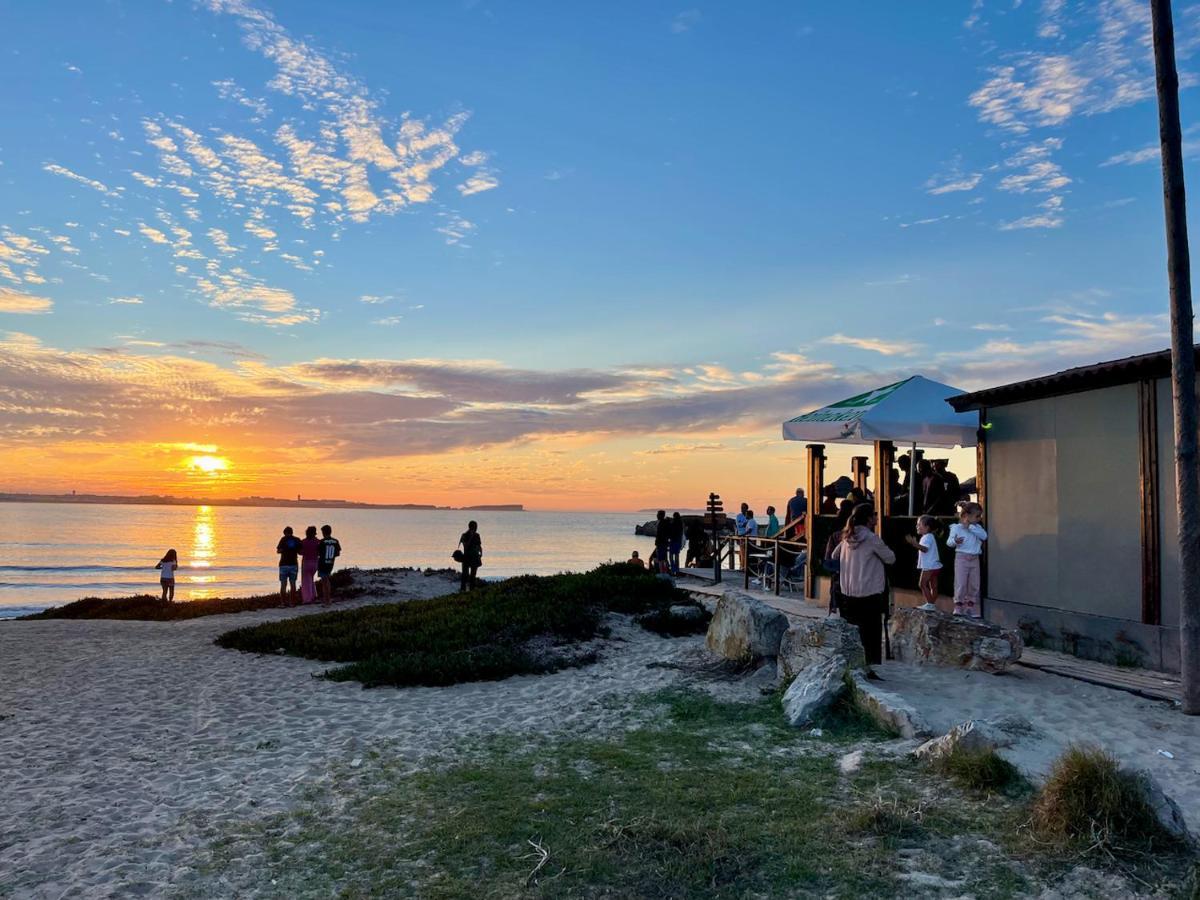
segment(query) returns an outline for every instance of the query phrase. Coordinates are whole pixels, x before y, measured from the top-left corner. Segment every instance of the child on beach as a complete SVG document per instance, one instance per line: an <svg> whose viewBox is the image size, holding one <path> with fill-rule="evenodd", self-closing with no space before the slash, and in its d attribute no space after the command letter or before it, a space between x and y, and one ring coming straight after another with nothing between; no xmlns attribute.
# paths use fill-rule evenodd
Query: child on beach
<svg viewBox="0 0 1200 900"><path fill-rule="evenodd" d="M315 526L307 526L305 536L300 545L301 567L301 597L303 605L315 602L316 592L314 581L318 566L321 542L316 536L317 530Z"/></svg>
<svg viewBox="0 0 1200 900"><path fill-rule="evenodd" d="M925 610L935 610L938 593L938 580L942 567L936 540L933 533L937 527L937 520L931 515L921 515L917 522L917 537L906 535L906 541L918 551L917 566L919 573L919 586L925 601L919 608Z"/></svg>
<svg viewBox="0 0 1200 900"><path fill-rule="evenodd" d="M156 570L161 570L160 581L162 592L162 600L166 602L173 601L175 586L175 572L179 566L176 549L169 549L160 561L155 566Z"/></svg>
<svg viewBox="0 0 1200 900"><path fill-rule="evenodd" d="M983 512L981 505L975 502L968 502L961 505L959 514L960 522L951 526L946 545L956 550L955 565L954 614L979 618L980 572L980 557L988 534L981 524Z"/></svg>

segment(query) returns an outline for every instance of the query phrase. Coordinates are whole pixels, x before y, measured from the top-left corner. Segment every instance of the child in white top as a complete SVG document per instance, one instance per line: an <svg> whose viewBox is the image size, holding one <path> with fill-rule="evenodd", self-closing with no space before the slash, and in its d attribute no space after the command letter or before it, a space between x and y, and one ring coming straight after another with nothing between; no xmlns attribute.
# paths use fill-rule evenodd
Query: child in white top
<svg viewBox="0 0 1200 900"><path fill-rule="evenodd" d="M175 549L169 549L162 559L156 565L156 569L161 570L160 577L160 583L162 591L162 600L166 602L173 601L175 586L175 572L178 567L177 553Z"/></svg>
<svg viewBox="0 0 1200 900"><path fill-rule="evenodd" d="M983 509L977 502L963 503L960 512L960 522L951 526L947 545L955 550L955 580L954 615L965 615L975 618L979 618L980 572L980 557L988 534L981 524Z"/></svg>
<svg viewBox="0 0 1200 900"><path fill-rule="evenodd" d="M918 550L917 565L919 572L919 586L925 601L920 608L924 610L935 610L938 593L938 580L942 566L936 540L933 533L937 526L937 520L931 515L921 515L917 522L917 539L910 535L906 536L906 541Z"/></svg>

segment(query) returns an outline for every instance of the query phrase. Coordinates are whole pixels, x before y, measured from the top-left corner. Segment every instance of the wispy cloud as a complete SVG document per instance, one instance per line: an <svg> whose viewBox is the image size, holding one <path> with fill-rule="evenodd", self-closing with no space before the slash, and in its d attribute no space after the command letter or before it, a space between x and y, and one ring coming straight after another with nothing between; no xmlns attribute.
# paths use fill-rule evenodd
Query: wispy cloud
<svg viewBox="0 0 1200 900"><path fill-rule="evenodd" d="M670 27L671 33L680 34L690 31L701 20L702 16L700 10L693 8L682 11L673 18Z"/></svg>
<svg viewBox="0 0 1200 900"><path fill-rule="evenodd" d="M144 301L141 297L136 296L111 297L108 302L111 304L122 305L142 305Z"/></svg>
<svg viewBox="0 0 1200 900"><path fill-rule="evenodd" d="M983 177L982 173L963 174L959 173L946 177L934 177L928 180L925 185L927 193L934 195L940 195L949 193L973 191L981 182Z"/></svg>
<svg viewBox="0 0 1200 900"><path fill-rule="evenodd" d="M0 313L31 314L40 314L50 312L54 303L49 299L42 297L28 294L5 287L0 287Z"/></svg>
<svg viewBox="0 0 1200 900"><path fill-rule="evenodd" d="M886 356L898 356L911 355L920 347L916 343L903 341L889 340L879 338L850 336L839 333L823 338L822 343L852 347L880 354Z"/></svg>
<svg viewBox="0 0 1200 900"><path fill-rule="evenodd" d="M120 193L116 190L112 190L105 184L97 180L83 176L61 165L53 163L47 163L42 166L44 171L69 179L111 197L119 197Z"/></svg>

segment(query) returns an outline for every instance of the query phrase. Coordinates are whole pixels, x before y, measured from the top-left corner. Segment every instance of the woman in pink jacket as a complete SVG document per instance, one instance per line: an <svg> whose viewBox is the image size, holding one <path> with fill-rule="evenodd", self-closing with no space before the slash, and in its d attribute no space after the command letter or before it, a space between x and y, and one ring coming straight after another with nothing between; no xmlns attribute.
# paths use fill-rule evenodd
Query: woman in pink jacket
<svg viewBox="0 0 1200 900"><path fill-rule="evenodd" d="M875 532L878 518L873 506L865 503L856 506L846 524L841 541L834 550L833 557L840 563L840 611L843 618L858 627L868 664L881 663L882 622L887 602L887 585L884 567L895 562L895 555Z"/></svg>

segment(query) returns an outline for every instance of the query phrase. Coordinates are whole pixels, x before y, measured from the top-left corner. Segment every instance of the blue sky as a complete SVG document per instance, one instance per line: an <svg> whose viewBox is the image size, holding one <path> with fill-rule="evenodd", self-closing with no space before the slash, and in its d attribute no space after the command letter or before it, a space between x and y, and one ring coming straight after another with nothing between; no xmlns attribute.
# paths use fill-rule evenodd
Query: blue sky
<svg viewBox="0 0 1200 900"><path fill-rule="evenodd" d="M1166 307L1157 131L1147 5L1136 0L951 0L927 4L415 2L403 4L233 1L4 4L0 75L0 350L38 392L6 423L27 440L56 436L110 443L113 431L94 423L65 428L53 409L74 405L80 386L50 362L65 355L108 383L134 424L153 398L132 396L129 371L171 372L197 365L184 387L167 379L157 389L200 393L264 409L263 395L321 392L335 409L344 390L354 403L396 405L397 397L445 402L439 410L369 412L350 422L345 439L313 450L347 459L380 458L388 444L463 450L559 435L688 444L733 422L743 435L776 435L778 419L888 377L920 371L969 388L1165 345ZM1197 7L1177 5L1181 66L1186 84L1198 38ZM228 385L238 379L255 384L253 404ZM1182 95L1186 130L1194 92Z"/></svg>

